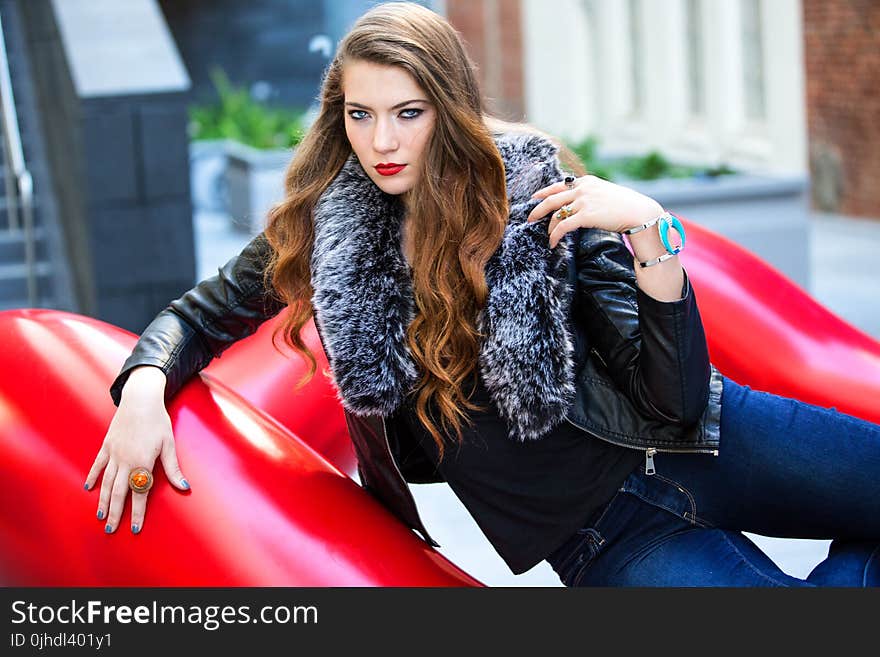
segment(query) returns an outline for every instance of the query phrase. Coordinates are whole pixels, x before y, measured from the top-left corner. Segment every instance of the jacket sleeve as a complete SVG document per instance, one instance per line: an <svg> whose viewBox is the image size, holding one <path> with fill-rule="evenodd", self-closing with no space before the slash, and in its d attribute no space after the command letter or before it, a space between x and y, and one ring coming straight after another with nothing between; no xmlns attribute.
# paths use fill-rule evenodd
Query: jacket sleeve
<svg viewBox="0 0 880 657"><path fill-rule="evenodd" d="M262 231L237 254L219 269L217 274L202 281L167 306L146 327L110 388L111 397L116 407L120 403L122 390L133 368L142 365L157 365L166 374L165 401L171 399L188 379L235 342L256 332L260 324L278 314L285 306L280 299L265 289L262 278L271 250Z"/></svg>
<svg viewBox="0 0 880 657"><path fill-rule="evenodd" d="M642 413L661 421L681 426L690 426L699 420L708 402L711 369L707 343L695 296L686 271L680 299L666 302L655 299L638 287L634 269L634 261L620 234L596 228L580 228L576 238L577 287L574 312L586 331L592 350L604 365L610 377Z"/></svg>

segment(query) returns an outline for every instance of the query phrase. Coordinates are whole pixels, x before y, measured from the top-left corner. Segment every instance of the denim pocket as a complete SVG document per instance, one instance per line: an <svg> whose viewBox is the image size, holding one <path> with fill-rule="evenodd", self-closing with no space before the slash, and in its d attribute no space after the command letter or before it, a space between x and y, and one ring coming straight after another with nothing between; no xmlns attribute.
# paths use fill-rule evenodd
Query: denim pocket
<svg viewBox="0 0 880 657"><path fill-rule="evenodd" d="M695 497L684 485L659 473L649 475L645 473L644 469L638 469L626 479L619 492L629 493L658 508L666 510L693 525L698 524L705 526L697 517L697 511Z"/></svg>

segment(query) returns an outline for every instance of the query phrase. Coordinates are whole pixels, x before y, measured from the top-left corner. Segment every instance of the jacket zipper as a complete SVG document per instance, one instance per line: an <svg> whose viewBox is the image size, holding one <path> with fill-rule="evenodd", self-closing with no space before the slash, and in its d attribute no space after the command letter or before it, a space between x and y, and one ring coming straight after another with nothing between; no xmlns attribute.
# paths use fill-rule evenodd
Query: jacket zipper
<svg viewBox="0 0 880 657"><path fill-rule="evenodd" d="M605 437L578 424L571 420L566 413L563 418L572 425L581 430L584 431L597 438L623 447L645 451L645 470L646 474L651 475L655 474L655 468L653 458L654 454L659 452L680 453L710 453L717 457L719 449L711 448L657 448L653 447L645 448L631 445L621 441Z"/></svg>
<svg viewBox="0 0 880 657"><path fill-rule="evenodd" d="M655 448L647 448L646 451L646 458L645 471L646 475L651 475L655 474L655 468L653 459L653 455L658 450Z"/></svg>

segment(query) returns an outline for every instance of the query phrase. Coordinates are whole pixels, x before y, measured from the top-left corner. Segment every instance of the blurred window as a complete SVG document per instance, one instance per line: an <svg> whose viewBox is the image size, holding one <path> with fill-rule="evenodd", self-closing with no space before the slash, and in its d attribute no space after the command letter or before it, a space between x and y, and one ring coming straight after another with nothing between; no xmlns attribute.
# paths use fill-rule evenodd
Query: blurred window
<svg viewBox="0 0 880 657"><path fill-rule="evenodd" d="M705 116L704 46L703 35L703 17L702 0L687 0L685 8L686 12L686 39L688 74L689 109L692 116Z"/></svg>
<svg viewBox="0 0 880 657"><path fill-rule="evenodd" d="M741 0L741 16L743 47L743 63L745 106L746 119L760 122L766 118L763 40L763 29L761 17L761 0Z"/></svg>
<svg viewBox="0 0 880 657"><path fill-rule="evenodd" d="M629 32L631 48L630 55L630 72L632 93L631 98L631 113L640 115L644 109L644 37L642 29L642 0L628 0L628 10Z"/></svg>

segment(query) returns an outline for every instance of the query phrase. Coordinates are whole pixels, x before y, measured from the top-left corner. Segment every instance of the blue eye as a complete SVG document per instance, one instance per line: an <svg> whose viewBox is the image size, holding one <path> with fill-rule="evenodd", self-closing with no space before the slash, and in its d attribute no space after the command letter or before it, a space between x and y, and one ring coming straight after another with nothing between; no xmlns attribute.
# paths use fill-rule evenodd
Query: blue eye
<svg viewBox="0 0 880 657"><path fill-rule="evenodd" d="M405 120L411 120L417 118L424 110L416 108L408 108L401 111L401 115L408 112L415 112L415 115L405 116L401 116ZM354 116L355 113L362 113L366 114L365 110L351 110L348 114L353 120L360 121L367 117L358 116Z"/></svg>

